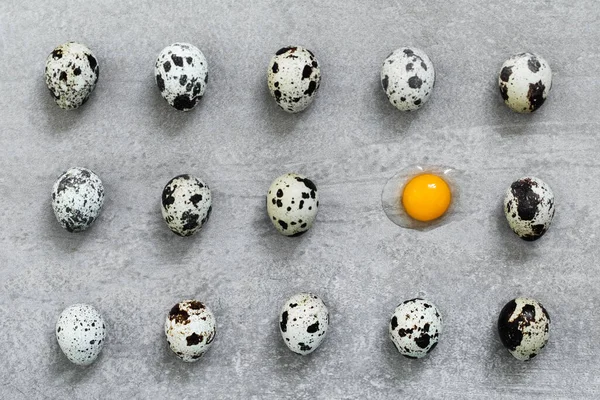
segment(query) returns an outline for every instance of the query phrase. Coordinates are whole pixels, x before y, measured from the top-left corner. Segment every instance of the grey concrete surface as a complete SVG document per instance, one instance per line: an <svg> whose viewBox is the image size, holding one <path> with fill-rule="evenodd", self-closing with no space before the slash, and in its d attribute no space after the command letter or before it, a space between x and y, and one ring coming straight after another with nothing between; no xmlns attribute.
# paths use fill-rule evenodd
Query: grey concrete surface
<svg viewBox="0 0 600 400"><path fill-rule="evenodd" d="M0 304L1 328L0 399L67 398L195 398L429 399L600 398L599 315L600 145L600 49L599 6L592 0L474 2L470 1L253 1L29 1L0 1ZM425 232L405 230L389 222L382 210L380 196L386 180L404 167L422 163L453 166L462 172L459 184L461 203L453 223ZM175 41L189 41L202 49L209 60L210 78L205 98L192 113L175 112L161 98L153 80L153 63L161 48ZM277 108L266 88L266 68L272 52L287 44L302 44L313 50L321 62L323 78L319 96L305 113L289 116ZM88 104L69 113L55 106L43 82L44 59L55 46L70 39L86 43L99 58L100 81ZM380 64L391 50L404 45L419 46L429 54L437 69L437 84L429 103L416 113L402 114L388 104L378 80ZM300 238L279 236L267 220L263 197L272 179L291 170L310 176L320 188L321 208L314 229ZM86 166L100 175L106 186L105 209L91 230L71 235L56 223L50 205L51 185L61 172L72 166ZM500 64L513 53L525 50L539 52L554 69L554 85L547 103L533 115L516 115L503 105L495 84ZM541 355L527 364L516 361L501 346L494 323L503 304L517 295L529 295L543 302L552 317L551 341ZM558 211L548 234L536 243L523 242L510 231L501 210L502 193L515 178L534 173L553 187ZM387 337L387 321L398 302L419 295L436 303L445 317L445 332L436 350L420 362L401 358ZM217 317L218 333L213 348L197 364L183 364L169 352L162 332L165 315L175 302L192 296L208 303ZM179 173L195 173L212 185L215 209L205 229L193 238L173 236L161 219L159 201L164 183ZM303 358L288 351L278 334L277 315L284 298L304 289L320 294L331 310L329 337L315 353ZM99 359L87 369L71 365L59 349L52 329L62 309L76 302L92 303L108 321L108 341Z"/></svg>

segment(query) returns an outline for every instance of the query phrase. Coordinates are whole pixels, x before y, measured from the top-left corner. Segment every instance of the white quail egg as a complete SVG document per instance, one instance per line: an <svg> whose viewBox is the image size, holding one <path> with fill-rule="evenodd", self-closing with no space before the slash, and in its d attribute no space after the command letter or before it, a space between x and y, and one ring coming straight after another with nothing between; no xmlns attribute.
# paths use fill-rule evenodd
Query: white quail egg
<svg viewBox="0 0 600 400"><path fill-rule="evenodd" d="M320 85L321 75L319 64L316 58L312 52L304 47L296 46L289 46L278 50L271 60L268 69L267 79L270 92L278 105L284 110L291 113L298 113L308 107L312 103Z"/></svg>
<svg viewBox="0 0 600 400"><path fill-rule="evenodd" d="M46 60L45 73L45 81L57 105L64 109L73 109L77 108L85 103L94 89L98 80L99 74L99 69L97 59L89 48L83 44L72 42L68 42L55 48Z"/></svg>
<svg viewBox="0 0 600 400"><path fill-rule="evenodd" d="M216 322L213 314L209 308L201 302L196 300L186 300L175 305L170 311L165 322L165 334L171 350L180 358L186 362L193 362L198 360L211 346L216 334Z"/></svg>
<svg viewBox="0 0 600 400"><path fill-rule="evenodd" d="M403 47L394 51L387 57L382 66L381 73L381 84L391 104L401 111L410 111L415 110L423 106L429 98L433 89L435 81L435 73L433 64L425 52L416 48Z"/></svg>
<svg viewBox="0 0 600 400"><path fill-rule="evenodd" d="M104 199L104 187L99 177L92 171L86 168L75 167L68 170L60 176L53 186L52 197L52 205L56 218L63 228L70 232L78 232L89 228L98 216L102 208Z"/></svg>
<svg viewBox="0 0 600 400"><path fill-rule="evenodd" d="M397 306L390 320L389 327L389 334L392 341L400 353L405 357L414 359L424 357L436 347L443 329L441 315L435 305L425 300L418 298L405 301Z"/></svg>
<svg viewBox="0 0 600 400"><path fill-rule="evenodd" d="M323 301L316 295L309 293L299 293L289 298L284 304L280 312L279 325L281 334L285 343L290 350L301 355L306 355L314 351L321 344L325 337L329 326L329 315L328 310Z"/></svg>
<svg viewBox="0 0 600 400"><path fill-rule="evenodd" d="M555 212L554 203L554 195L550 187L540 179L535 177L525 177L513 182L507 190L504 200L504 213L511 228L518 236L527 241L534 241L543 236L550 226Z"/></svg>
<svg viewBox="0 0 600 400"><path fill-rule="evenodd" d="M501 68L498 80L500 91L506 105L514 111L521 113L529 113L534 111L543 105L551 89L552 83L552 72L548 63L541 56L531 53L519 53L506 60Z"/></svg>
<svg viewBox="0 0 600 400"><path fill-rule="evenodd" d="M277 178L272 182L267 195L267 212L271 221L277 230L282 234L288 236L298 236L304 233L312 227L317 215L319 204L319 196L316 185L309 179L301 175L293 173L288 173Z"/></svg>
<svg viewBox="0 0 600 400"><path fill-rule="evenodd" d="M203 53L196 47L188 43L175 43L161 50L155 64L155 72L156 82L163 98L173 107L179 110L185 111L190 110L195 107L204 94L208 79L208 66L207 61Z"/></svg>
<svg viewBox="0 0 600 400"><path fill-rule="evenodd" d="M212 202L211 191L207 184L198 178L188 174L184 174L175 177L169 181L163 190L162 197L161 208L163 217L168 227L176 234L182 236L191 236L200 230L207 221L210 215L212 208Z"/></svg>
<svg viewBox="0 0 600 400"><path fill-rule="evenodd" d="M61 349L66 356L72 363L85 366L91 364L98 356L104 346L106 335L106 326L102 315L93 306L85 304L76 304L67 308L62 312L57 321L55 330L58 343Z"/></svg>
<svg viewBox="0 0 600 400"><path fill-rule="evenodd" d="M544 348L548 341L549 335L550 318L544 307L536 300L530 298L520 297L509 301L501 311L498 320L498 332L503 345L507 348L512 355L519 360L524 361L528 360L534 357Z"/></svg>

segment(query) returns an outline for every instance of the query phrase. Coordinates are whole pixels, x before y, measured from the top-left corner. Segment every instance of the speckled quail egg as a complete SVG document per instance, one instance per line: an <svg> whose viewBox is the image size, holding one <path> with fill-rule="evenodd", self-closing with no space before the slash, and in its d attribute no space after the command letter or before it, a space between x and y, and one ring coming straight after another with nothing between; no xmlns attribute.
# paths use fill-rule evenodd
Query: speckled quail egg
<svg viewBox="0 0 600 400"><path fill-rule="evenodd" d="M66 356L72 363L85 366L91 364L98 356L104 346L106 335L106 326L103 318L97 309L90 305L84 304L76 304L67 308L62 312L57 321L55 330L58 343L61 349Z"/></svg>
<svg viewBox="0 0 600 400"><path fill-rule="evenodd" d="M267 206L267 212L271 221L277 230L282 234L286 236L298 236L304 233L312 227L317 215L319 203L319 196L316 185L309 179L301 175L293 173L288 173L277 178L273 181L269 189L266 200Z"/></svg>
<svg viewBox="0 0 600 400"><path fill-rule="evenodd" d="M544 307L537 301L531 298L519 297L507 303L501 311L498 320L498 331L502 343L516 359L524 361L535 357L544 348L548 341L549 335L550 318Z"/></svg>
<svg viewBox="0 0 600 400"><path fill-rule="evenodd" d="M55 48L46 60L45 73L45 81L57 105L64 109L73 109L77 108L85 103L94 89L98 80L99 74L99 69L97 59L89 48L83 44L72 42L68 42Z"/></svg>
<svg viewBox="0 0 600 400"><path fill-rule="evenodd" d="M554 195L550 187L540 179L535 177L524 177L514 182L507 190L504 200L504 209L505 215L511 228L518 236L527 241L534 241L542 237L549 228L555 212L554 203Z"/></svg>
<svg viewBox="0 0 600 400"><path fill-rule="evenodd" d="M407 167L388 180L382 192L382 205L387 217L397 225L404 228L420 230L430 230L459 219L460 215L457 211L460 201L458 178L462 177L459 170L445 166L422 165Z"/></svg>
<svg viewBox="0 0 600 400"><path fill-rule="evenodd" d="M52 204L55 216L63 228L70 232L78 232L89 228L98 216L102 208L104 199L104 187L99 177L92 171L86 168L75 167L71 168L61 175L53 185L52 198Z"/></svg>
<svg viewBox="0 0 600 400"><path fill-rule="evenodd" d="M329 326L329 313L327 308L323 301L317 296L311 293L299 293L289 298L284 304L280 312L279 325L281 334L285 343L289 349L295 353L302 355L306 355L313 352L321 344L325 337Z"/></svg>
<svg viewBox="0 0 600 400"><path fill-rule="evenodd" d="M424 357L436 347L443 328L441 315L436 306L429 302L419 298L405 301L396 307L389 324L389 334L392 341L400 353L405 357L415 359Z"/></svg>
<svg viewBox="0 0 600 400"><path fill-rule="evenodd" d="M312 103L320 85L321 75L319 64L316 58L312 52L304 47L296 46L289 46L278 50L271 60L268 69L267 77L269 90L278 105L284 110L291 113L297 113L302 111Z"/></svg>
<svg viewBox="0 0 600 400"><path fill-rule="evenodd" d="M192 362L196 361L208 351L212 344L216 334L216 323L215 318L209 307L197 300L186 300L175 305L170 311L166 319L165 326L165 332L167 340L171 350L181 359L186 362Z"/></svg>
<svg viewBox="0 0 600 400"><path fill-rule="evenodd" d="M415 48L402 47L394 51L387 57L382 66L381 73L381 84L391 104L401 111L410 111L415 110L423 106L429 98L433 89L435 81L435 73L433 64L425 52L419 49Z"/></svg>
<svg viewBox="0 0 600 400"><path fill-rule="evenodd" d="M498 80L500 91L506 105L513 110L520 113L529 113L535 111L544 104L552 85L552 72L548 63L541 57L532 53L520 53L513 56L504 62L500 71Z"/></svg>
<svg viewBox="0 0 600 400"><path fill-rule="evenodd" d="M175 177L168 182L163 191L162 196L162 214L165 221L169 228L176 234L182 236L191 236L200 230L207 221L210 215L212 208L212 204L211 191L207 184L198 178L187 174L183 174Z"/></svg>
<svg viewBox="0 0 600 400"><path fill-rule="evenodd" d="M204 94L208 79L208 66L207 61L203 53L196 47L188 43L175 43L161 50L155 64L155 72L156 82L163 98L173 107L179 110L185 111L190 110L195 107Z"/></svg>

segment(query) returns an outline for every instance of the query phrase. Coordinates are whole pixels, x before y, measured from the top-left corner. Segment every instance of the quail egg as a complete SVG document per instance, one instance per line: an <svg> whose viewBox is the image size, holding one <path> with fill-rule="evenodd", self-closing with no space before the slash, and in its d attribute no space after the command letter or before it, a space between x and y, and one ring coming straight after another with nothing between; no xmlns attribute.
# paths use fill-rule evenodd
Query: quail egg
<svg viewBox="0 0 600 400"><path fill-rule="evenodd" d="M62 312L57 321L55 330L57 339L59 346L68 359L75 364L84 366L93 363L98 356L104 346L106 335L106 326L103 318L97 309L90 305L84 304L76 304L67 308Z"/></svg>
<svg viewBox="0 0 600 400"><path fill-rule="evenodd" d="M450 167L436 166L415 166L406 168L398 173L387 182L382 193L382 205L387 217L396 224L404 228L423 230L433 229L457 218L458 185L456 180L460 175L458 171Z"/></svg>
<svg viewBox="0 0 600 400"><path fill-rule="evenodd" d="M165 322L165 334L171 350L181 359L186 362L192 362L196 361L203 356L206 351L208 351L212 344L216 334L216 323L215 318L209 307L197 300L186 300L175 305L170 311Z"/></svg>
<svg viewBox="0 0 600 400"><path fill-rule="evenodd" d="M534 241L542 237L549 228L555 212L554 203L554 195L550 187L540 179L535 177L524 177L514 182L507 190L504 200L504 209L505 215L511 228L518 236L527 241Z"/></svg>
<svg viewBox="0 0 600 400"><path fill-rule="evenodd" d="M320 85L321 75L319 63L313 53L309 50L303 47L297 46L289 46L278 50L271 60L268 69L267 75L268 87L272 96L280 107L284 110L290 113L297 113L302 111L312 103Z"/></svg>
<svg viewBox="0 0 600 400"><path fill-rule="evenodd" d="M204 94L208 79L208 66L207 61L203 53L196 47L188 43L175 43L161 50L155 64L155 72L156 82L163 98L173 107L182 111L188 111L195 107Z"/></svg>
<svg viewBox="0 0 600 400"><path fill-rule="evenodd" d="M79 107L85 103L94 89L98 80L99 74L99 69L97 59L89 48L83 44L72 42L68 42L55 48L47 58L45 69L45 78L46 84L57 105L63 109L74 109Z"/></svg>
<svg viewBox="0 0 600 400"><path fill-rule="evenodd" d="M399 352L405 357L415 359L424 357L436 347L443 328L441 315L436 306L429 302L419 298L405 301L397 306L390 320L389 327L389 334L392 341Z"/></svg>
<svg viewBox="0 0 600 400"><path fill-rule="evenodd" d="M549 336L550 318L544 307L537 301L531 298L519 297L507 303L501 311L498 320L498 330L500 338L503 344L516 359L523 361L528 360L536 356L544 348L548 341Z"/></svg>
<svg viewBox="0 0 600 400"><path fill-rule="evenodd" d="M329 326L329 315L327 307L319 297L310 293L299 293L289 298L284 304L280 312L279 325L281 334L285 343L289 349L295 353L302 355L306 355L313 352L321 344L325 337Z"/></svg>
<svg viewBox="0 0 600 400"><path fill-rule="evenodd" d="M426 103L430 96L434 86L435 80L435 73L433 64L428 56L422 50L415 48L403 47L396 50L389 55L384 62L381 69L381 84L391 104L401 111L410 111L418 109Z"/></svg>
<svg viewBox="0 0 600 400"><path fill-rule="evenodd" d="M514 111L521 113L529 113L534 111L543 105L551 89L552 83L552 72L550 67L546 60L536 54L530 53L519 53L506 60L500 70L498 81L501 95L506 105Z"/></svg>
<svg viewBox="0 0 600 400"><path fill-rule="evenodd" d="M70 232L77 232L82 231L90 227L97 218L102 208L104 199L104 187L99 177L92 171L86 168L75 167L68 170L60 176L53 186L52 197L52 204L55 216L63 228Z"/></svg>
<svg viewBox="0 0 600 400"><path fill-rule="evenodd" d="M212 209L212 204L211 191L207 184L198 178L187 174L183 174L175 177L168 182L163 191L162 196L162 215L168 227L176 234L180 236L190 236L198 232L208 220Z"/></svg>
<svg viewBox="0 0 600 400"><path fill-rule="evenodd" d="M282 234L286 236L298 236L304 233L312 227L317 215L319 204L319 196L316 185L309 179L301 175L293 173L288 173L277 178L273 181L269 189L266 200L267 212L271 221L277 230Z"/></svg>

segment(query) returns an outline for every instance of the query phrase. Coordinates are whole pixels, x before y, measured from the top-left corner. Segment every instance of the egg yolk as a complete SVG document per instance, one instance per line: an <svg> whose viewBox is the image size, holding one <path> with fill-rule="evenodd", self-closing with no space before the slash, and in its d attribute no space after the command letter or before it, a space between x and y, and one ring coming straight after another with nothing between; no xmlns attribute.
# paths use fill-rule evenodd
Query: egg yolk
<svg viewBox="0 0 600 400"><path fill-rule="evenodd" d="M406 185L403 190L401 201L405 211L412 218L416 220L425 222L434 220L442 216L448 210L451 200L451 192L448 184L441 177L431 174L421 174L411 179Z"/></svg>

